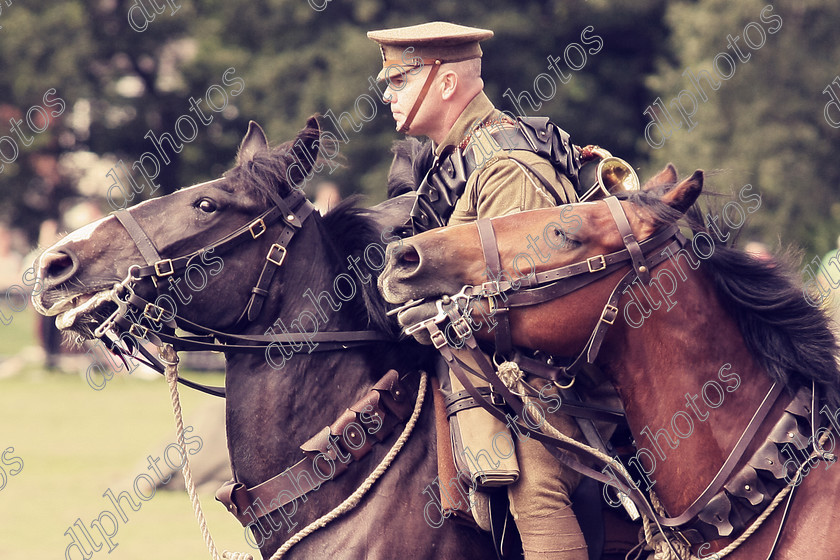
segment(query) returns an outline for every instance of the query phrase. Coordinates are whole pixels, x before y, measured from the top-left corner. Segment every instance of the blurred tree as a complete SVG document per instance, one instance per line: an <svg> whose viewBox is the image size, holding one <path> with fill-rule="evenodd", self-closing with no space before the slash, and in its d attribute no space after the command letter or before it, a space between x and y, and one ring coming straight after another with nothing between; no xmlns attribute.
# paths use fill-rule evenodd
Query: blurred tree
<svg viewBox="0 0 840 560"><path fill-rule="evenodd" d="M177 154L169 150L157 180L162 186L158 194L219 175L232 164L237 145L251 118L263 124L273 144L291 138L313 112L338 117L348 140L339 145L344 166L331 174L344 193L368 192L370 204L382 200L392 141L398 139L388 108L369 81L379 69L379 49L365 37L366 30L441 20L493 29L497 36L485 43L484 75L488 94L500 108L517 111L510 98L526 91L542 106L533 112L549 116L570 132L576 144L597 143L637 164L645 150L636 140L646 121L639 108L651 98L644 81L654 69L654 62L666 58L665 0L568 2L560 0L430 2L421 4L404 0L333 0L325 4L303 0L256 0L242 4L215 0L156 0L164 7L141 33L132 28L127 17L140 3L149 9L151 0L29 0L15 3L0 15L0 107L19 114L40 101L46 89L55 88L68 107L0 176L0 193L3 197L2 218L35 233L40 220L59 216L67 197L94 192L104 194L114 179L105 175L120 159L129 167L145 152L157 153L147 134L173 134L179 116L192 115L190 99L203 99L212 85L221 85L224 71L231 67L246 86L208 126L199 125L196 137ZM570 80L551 84L539 75L558 76L549 66L548 56L557 58ZM44 155L52 164L54 185L44 180ZM332 119L324 117L321 126L332 132L338 132ZM7 134L8 118L0 120L0 135ZM580 70L570 71L564 56L569 48L569 61ZM84 188L76 182L85 170ZM170 5L181 6L173 15Z"/></svg>
<svg viewBox="0 0 840 560"><path fill-rule="evenodd" d="M673 60L660 59L660 71L648 81L655 93L641 110L646 111L658 95L677 127L657 150L639 133L639 149L651 154L650 172L672 160L684 174L698 168L718 171L711 179L714 188L723 193L736 192L748 182L762 195L761 209L752 216L745 240L754 237L772 245L794 243L820 255L834 245L840 230L840 203L837 199L840 169L836 155L840 149L840 134L825 121L824 109L830 97L822 92L839 73L840 44L837 40L836 22L840 20L840 4L829 0L763 2L751 0L734 3L723 0L701 0L668 4L667 16ZM684 91L697 97L697 112L688 121L671 101ZM688 73L695 76L705 69L719 85L716 92L706 79L699 79L707 100L703 99ZM693 112L690 95L681 95L687 113ZM664 138L658 129L649 140L655 145ZM726 80L733 67L719 53L726 53L734 62L734 73ZM658 111L664 130L669 127L667 116Z"/></svg>

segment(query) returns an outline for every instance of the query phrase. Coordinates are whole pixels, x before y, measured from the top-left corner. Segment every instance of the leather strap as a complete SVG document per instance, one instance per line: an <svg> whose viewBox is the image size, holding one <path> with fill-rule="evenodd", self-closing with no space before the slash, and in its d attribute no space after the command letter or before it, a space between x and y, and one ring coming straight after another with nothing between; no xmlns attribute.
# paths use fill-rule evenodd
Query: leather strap
<svg viewBox="0 0 840 560"><path fill-rule="evenodd" d="M282 266L287 250L288 245L301 224L313 213L314 206L306 202L299 205L297 210L286 215L285 220L288 225L282 230L277 240L270 248L265 260L263 268L256 284L252 289L252 293L250 299L236 325L243 325L256 320L261 310L268 293L268 289L278 269Z"/></svg>
<svg viewBox="0 0 840 560"><path fill-rule="evenodd" d="M624 244L630 256L634 268L639 279L646 285L650 283L650 270L646 261L645 256L638 243L633 233L628 220L622 208L619 200L614 197L607 197L605 201L621 236Z"/></svg>
<svg viewBox="0 0 840 560"><path fill-rule="evenodd" d="M114 215L120 222L129 234L143 257L149 265L161 260L161 258L153 243L148 237L131 213L128 210L124 209L114 212Z"/></svg>
<svg viewBox="0 0 840 560"><path fill-rule="evenodd" d="M495 337L495 350L502 355L507 355L512 351L513 347L508 307L503 302L508 298L499 290L499 297L501 301L496 301L495 296L490 296L490 310L497 322ZM500 278L502 268L492 221L488 219L478 219L476 223L478 230L480 242L488 272L491 278Z"/></svg>
<svg viewBox="0 0 840 560"><path fill-rule="evenodd" d="M398 425L409 417L413 408L407 390L401 382L397 370L389 370L364 397L345 410L332 425L323 428L312 438L300 446L305 457L279 474L250 488L234 480L225 483L216 493L216 499L224 504L243 526L247 526L258 519L299 499L306 501L306 495L347 470L354 461L358 461L372 450L373 446L386 440ZM325 479L324 467L327 463L335 466ZM367 426L375 419L380 428L374 431Z"/></svg>
<svg viewBox="0 0 840 560"><path fill-rule="evenodd" d="M683 513L676 517L667 519L669 526L677 526L686 524L699 514L702 509L708 504L710 499L723 489L735 467L742 458L747 448L752 441L763 422L784 390L784 385L775 381L757 409L735 446L718 472L703 492L698 497Z"/></svg>
<svg viewBox="0 0 840 560"><path fill-rule="evenodd" d="M410 126L420 108L425 97L430 89L442 63L440 59L435 59L431 65L431 69L425 81L421 90L418 95L403 124L400 128L399 132L406 134L410 132Z"/></svg>

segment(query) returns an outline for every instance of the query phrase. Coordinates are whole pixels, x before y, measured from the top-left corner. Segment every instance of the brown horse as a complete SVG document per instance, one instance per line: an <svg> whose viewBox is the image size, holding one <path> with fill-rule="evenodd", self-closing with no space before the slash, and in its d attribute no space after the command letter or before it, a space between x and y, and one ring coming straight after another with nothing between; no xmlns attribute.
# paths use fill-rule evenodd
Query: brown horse
<svg viewBox="0 0 840 560"><path fill-rule="evenodd" d="M762 401L774 383L787 388L772 406L732 472L748 477L728 482L711 520L729 537L695 541L693 552L704 558L726 546L757 513L746 506L751 499L763 511L773 492L755 493L755 486L785 486L776 476L796 481L794 468L808 456L783 442L808 444L810 399L783 430L773 427L797 390L815 385L821 398L814 411L822 426L836 426L840 399L840 376L835 360L837 346L823 313L807 304L794 270L778 260L760 261L722 242L727 233L702 227L695 202L702 189L702 171L681 182L670 165L637 193L622 195L619 203L639 244L672 225L688 211L695 236L682 247L672 245L678 233L643 249L651 268L624 260L611 266L611 253L620 253L634 240L618 230L619 221L603 200L491 219L501 262L508 270L500 277L512 287L506 294L511 301L530 288L541 273L564 267L598 279L558 298L509 310L514 345L562 356L577 356L601 321L615 321L607 330L596 362L618 388L638 450L635 456L636 483L643 490L653 487L669 516L679 516L701 495L724 464ZM391 303L458 293L465 286L480 286L490 279L476 223L434 230L411 238L395 248L380 278L380 290ZM834 501L840 493L840 468L831 469L833 461L813 461L805 465L782 529L784 502L729 558L744 560L766 559L780 530L775 560L834 559L840 555L840 539L834 531L840 520ZM408 326L428 317L428 303L403 310L399 321ZM623 285L617 305L605 311L604 304L627 273L634 282ZM835 433L820 429L826 453L835 448ZM764 468L777 468L783 462L785 469L773 476ZM648 285L632 273L651 275ZM498 305L504 305L505 295L495 295ZM772 430L776 443L764 440Z"/></svg>
<svg viewBox="0 0 840 560"><path fill-rule="evenodd" d="M402 430L400 423L388 436L377 416L363 407L357 416L346 409L368 394L372 385L392 368L402 373L409 396L416 394L423 354L387 334L393 330L373 280L383 264L393 207L363 210L344 203L321 219L297 189L318 166L319 128L313 118L295 140L270 150L262 130L253 123L242 143L236 166L221 178L134 206L126 214L112 215L67 236L40 256L38 264L40 288L34 298L35 307L68 331L90 339L117 308L108 294L116 282L133 288L119 293L130 301L137 296L159 307L139 307L140 320L130 332L159 338L167 329L154 330L161 310L187 330L201 324L200 333L227 332L216 337L226 343L226 429L232 469L237 481L251 489L307 457L318 476L326 475L314 490L250 524L252 539L267 558L293 535L332 509L357 489L384 457ZM427 521L429 497L423 493L437 476L434 419L428 397L416 426L400 453L357 506L291 548L285 558L454 559L484 559L494 557L491 541L478 531L451 523L435 530ZM298 446L348 414L358 428L326 442L337 455L305 455ZM337 331L365 331L380 331L371 341L333 343L314 338ZM273 339L283 342L249 351L242 346ZM353 454L360 455L341 475L327 481ZM375 438L384 439L365 455L360 450ZM360 445L349 445L347 437L363 437ZM295 484L304 488L307 482L298 471ZM382 392L382 403L397 393ZM282 329L299 336L283 339ZM261 503L268 508L274 494ZM160 256L146 257L153 248Z"/></svg>

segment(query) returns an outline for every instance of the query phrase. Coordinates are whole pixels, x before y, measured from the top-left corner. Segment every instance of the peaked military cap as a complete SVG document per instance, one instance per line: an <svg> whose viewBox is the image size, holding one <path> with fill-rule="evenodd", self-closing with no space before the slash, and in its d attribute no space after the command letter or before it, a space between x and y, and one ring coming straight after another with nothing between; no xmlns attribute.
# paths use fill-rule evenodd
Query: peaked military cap
<svg viewBox="0 0 840 560"><path fill-rule="evenodd" d="M489 30L458 25L446 22L432 22L406 27L371 31L367 33L367 37L379 44L383 62L383 67L376 80L386 79L390 71L403 72L407 69L419 66L457 62L482 57L482 52L478 42L492 37L494 33Z"/></svg>

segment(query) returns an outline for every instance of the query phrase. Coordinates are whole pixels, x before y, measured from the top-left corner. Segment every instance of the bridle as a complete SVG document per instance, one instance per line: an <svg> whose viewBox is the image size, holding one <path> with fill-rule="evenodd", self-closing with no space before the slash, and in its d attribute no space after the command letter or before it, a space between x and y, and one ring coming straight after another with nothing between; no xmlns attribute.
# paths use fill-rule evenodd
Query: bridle
<svg viewBox="0 0 840 560"><path fill-rule="evenodd" d="M618 301L625 290L637 279L648 285L651 281L651 270L686 245L686 239L675 225L666 226L642 242L637 241L618 198L604 198L625 248L612 253L593 256L583 261L556 268L521 279L521 286L509 279L501 280L502 270L492 219L477 220L479 236L488 272L493 280L477 285L466 285L456 294L436 300L438 314L405 329L410 335L425 328L449 367L475 402L504 423L511 421L492 396L499 397L522 419L527 413L519 397L500 377L477 343L470 315L473 305L481 298L502 299L493 305L498 322L496 326L496 350L518 362L522 370L553 382L561 391L573 384L577 373L587 364L594 363L609 328L618 316ZM517 420L517 429L543 443L560 461L578 472L614 488L623 503L626 496L665 535L666 528L680 531L685 540L688 534L693 542L699 536L717 530L720 536L726 536L726 515L721 513L727 491L750 476L749 469L772 454L776 440L767 441L748 461L748 465L736 471L754 437L785 390L778 381L771 386L729 456L703 492L679 515L670 517L656 509L624 469L617 469L594 449L573 445ZM613 288L584 347L569 366L554 367L529 358L513 349L508 312L512 308L534 305L571 293L626 267L629 262L632 266ZM803 404L809 401L813 410L817 402L817 391L815 386L811 391L801 390L786 408L786 413L771 432L779 432L783 426L797 425L792 416L801 416L816 426L812 413L805 416ZM491 383L491 396L478 390L467 375L467 371ZM444 323L452 327L457 339L450 341L440 327ZM478 368L478 372L457 357L466 351ZM817 458L833 460L828 453L817 447L814 452ZM603 471L594 470L589 464L604 465ZM411 301L402 308L418 305L420 301ZM608 466L612 475L604 474Z"/></svg>
<svg viewBox="0 0 840 560"><path fill-rule="evenodd" d="M202 248L177 257L162 258L155 245L128 209L113 213L127 231L147 264L130 266L127 278L115 285L111 292L111 300L119 307L93 332L112 352L125 361L129 357L141 361L163 374L166 364L140 344L139 340L146 340L159 347L168 343L177 351L209 351L263 353L273 344L282 344L287 351L303 353L303 343L307 341L318 345L305 351L325 352L343 350L357 346L393 340L393 336L373 330L319 332L306 336L301 333L279 333L268 336L236 334L259 316L275 275L284 264L289 245L308 220L317 219L317 213L301 191L294 189L285 198L270 192L273 206L244 225ZM170 277L185 270L204 255L228 252L238 246L258 240L279 222L282 228L266 254L258 280L251 290L247 304L229 332L220 331L191 321L139 295L136 289L141 282L151 282L160 296L161 285ZM215 396L225 397L224 388L200 384L179 377L178 381L187 386ZM190 335L176 334L176 329L187 331Z"/></svg>
<svg viewBox="0 0 840 560"><path fill-rule="evenodd" d="M505 356L515 352L512 341L509 314L511 308L526 307L553 300L573 292L612 274L629 263L633 266L619 281L612 291L586 344L570 365L553 367L544 363L539 364L518 353L515 355L537 368L535 373L551 381L569 386L584 365L594 363L608 329L618 316L618 302L625 289L638 278L647 285L651 280L650 270L667 259L667 253L674 254L685 245L686 240L676 225L665 227L641 243L636 240L618 198L604 198L624 243L624 249L607 254L592 256L583 261L552 269L513 281L502 268L492 219L481 219L476 222L488 276L495 279L476 285L466 285L458 293L441 298L437 315L407 328L407 335L450 320L454 331L461 340L454 341L456 346L472 333L470 312L480 299L489 299L491 312L498 321L495 332L495 353ZM439 335L432 334L432 342L438 350L448 342L442 330ZM671 240L668 246L657 255L651 255L652 250ZM421 301L413 301L399 309L417 305Z"/></svg>

